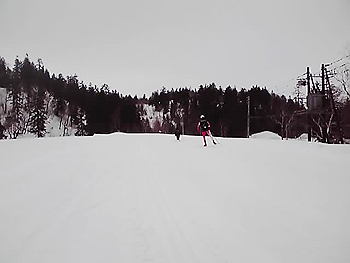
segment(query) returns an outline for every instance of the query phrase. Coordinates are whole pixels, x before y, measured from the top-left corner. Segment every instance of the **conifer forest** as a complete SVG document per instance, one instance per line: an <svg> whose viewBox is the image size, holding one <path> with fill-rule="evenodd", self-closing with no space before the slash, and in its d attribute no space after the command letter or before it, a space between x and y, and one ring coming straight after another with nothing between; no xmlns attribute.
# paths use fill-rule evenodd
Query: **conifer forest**
<svg viewBox="0 0 350 263"><path fill-rule="evenodd" d="M141 133L173 133L179 128L184 135L197 135L197 123L201 114L205 115L210 122L213 134L221 137L247 137L247 122L249 118L249 134L265 131L277 132L282 138L295 138L307 132L308 125L305 105L305 101L274 93L266 87L254 86L248 89L239 89L234 86L221 87L214 83L204 84L196 88L180 87L163 87L160 91L156 89L149 98L145 94L141 97L121 94L117 91L117 87L109 87L106 83L99 88L91 83L87 84L76 75L66 76L50 72L44 65L42 59L32 62L27 55L22 62L17 56L11 68L4 58L0 57L0 138L14 139L27 134L37 137L46 137L50 129L49 124L51 120L56 120L59 136L66 136L70 135L83 136L116 132ZM345 138L350 138L350 102L349 98L335 101L341 120L342 128ZM313 137L318 138L316 122ZM332 120L328 128L332 130ZM250 104L248 108L248 96Z"/></svg>

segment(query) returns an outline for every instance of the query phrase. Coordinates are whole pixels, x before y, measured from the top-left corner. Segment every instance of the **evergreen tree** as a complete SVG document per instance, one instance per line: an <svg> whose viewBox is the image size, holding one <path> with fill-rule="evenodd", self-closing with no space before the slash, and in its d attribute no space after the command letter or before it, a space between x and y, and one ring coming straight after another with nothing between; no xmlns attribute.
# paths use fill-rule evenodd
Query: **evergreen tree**
<svg viewBox="0 0 350 263"><path fill-rule="evenodd" d="M7 66L4 58L0 56L0 87L5 88L7 89L9 85L9 70Z"/></svg>
<svg viewBox="0 0 350 263"><path fill-rule="evenodd" d="M8 128L11 138L16 138L23 133L23 96L21 82L21 74L22 62L17 58L16 58L14 66L11 77L9 88L9 94L11 101L12 107L9 115L6 120L6 125Z"/></svg>
<svg viewBox="0 0 350 263"><path fill-rule="evenodd" d="M30 128L30 132L35 134L38 137L44 137L46 133L46 126L47 114L45 105L46 91L42 89L38 88L37 88L35 89L34 90L34 98L33 102L34 102L32 109L31 107Z"/></svg>
<svg viewBox="0 0 350 263"><path fill-rule="evenodd" d="M87 131L87 127L86 116L81 108L79 108L77 114L75 121L75 123L77 130L75 134L77 136L84 136L88 134Z"/></svg>
<svg viewBox="0 0 350 263"><path fill-rule="evenodd" d="M238 118L237 117L239 114L238 105L237 90L230 87L227 87L224 93L223 104L223 119L224 127L223 136L227 137L235 137L239 135L236 132L237 122Z"/></svg>

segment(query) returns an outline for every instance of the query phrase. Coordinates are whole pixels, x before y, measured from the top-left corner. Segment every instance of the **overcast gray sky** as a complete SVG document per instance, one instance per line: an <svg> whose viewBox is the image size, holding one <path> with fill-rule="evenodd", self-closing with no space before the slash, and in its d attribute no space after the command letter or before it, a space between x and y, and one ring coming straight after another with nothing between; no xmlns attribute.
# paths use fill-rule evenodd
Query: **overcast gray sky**
<svg viewBox="0 0 350 263"><path fill-rule="evenodd" d="M293 91L293 78L305 72L308 65L314 71L318 71L321 63L331 62L345 55L350 43L350 0L216 0L124 0L101 0L97 1L79 0L63 0L59 1L41 0L0 0L0 55L12 64L17 54L22 60L27 52L32 62L40 58L51 73L67 75L77 74L80 80L100 86L104 83L124 94L150 95L152 91L159 90L164 86L168 88L190 87L197 88L201 84L215 83L224 88L229 85L248 89L253 85L267 86L269 90L286 93Z"/></svg>

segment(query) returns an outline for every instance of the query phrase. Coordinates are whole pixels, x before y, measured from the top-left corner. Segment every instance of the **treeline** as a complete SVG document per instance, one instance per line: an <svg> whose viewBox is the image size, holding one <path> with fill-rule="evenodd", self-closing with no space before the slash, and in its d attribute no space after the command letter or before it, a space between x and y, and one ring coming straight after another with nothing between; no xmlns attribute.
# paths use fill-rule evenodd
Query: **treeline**
<svg viewBox="0 0 350 263"><path fill-rule="evenodd" d="M288 98L271 93L265 88L254 86L249 90L228 87L224 89L213 83L208 85L200 86L198 90L183 88L169 91L164 88L160 91L155 91L149 99L148 104L153 106L158 111L163 113L162 122L156 124L154 130L169 133L174 132L177 126L181 128L185 134L197 134L196 125L201 114L205 115L210 122L213 133L223 137L247 137L248 101L249 96L249 134L257 133L263 131L271 131L278 134L283 138L295 138L307 133L310 124L311 135L315 140L323 141L323 132L327 132L330 143L339 143L339 137L350 138L350 98L341 96L342 92L333 85L331 91L336 101L336 113L340 119L341 132L336 122L335 114L330 103L326 103L324 112L312 112L308 121L309 112L300 98ZM330 101L330 95L326 94L325 102ZM326 131L321 128L326 126Z"/></svg>
<svg viewBox="0 0 350 263"><path fill-rule="evenodd" d="M196 126L200 115L204 114L210 122L213 133L218 136L229 137L247 137L248 96L250 100L250 134L265 131L271 131L277 133L283 137L295 137L307 132L307 116L305 107L300 101L271 93L265 88L255 86L248 90L244 89L238 90L229 86L225 88L217 87L215 83L202 85L197 89L182 88L169 90L164 87L162 90L153 92L149 98L141 98L121 95L117 91L109 89L108 84L98 87L91 84L87 85L76 76L67 76L50 74L40 59L35 63L26 58L22 61L17 58L11 70L4 59L0 57L0 138L16 138L21 135L29 133L41 138L47 134L47 125L54 117L59 120L59 127L62 131L61 136L74 134L80 136L120 131L125 132L154 132L173 133L176 128L189 135L197 134ZM350 120L347 118L350 104L348 100L338 106L342 114L342 121L345 128L349 126ZM346 134L350 131L344 128Z"/></svg>
<svg viewBox="0 0 350 263"><path fill-rule="evenodd" d="M39 137L45 136L46 132L46 124L49 116L53 115L60 118L60 128L67 130L74 127L75 135L91 135L95 133L108 133L116 131L133 132L142 131L140 119L136 105L137 99L128 96L124 97L115 91L109 90L108 86L96 87L91 84L87 85L76 76L51 75L45 67L40 59L35 63L30 61L27 56L22 62L19 58L16 58L12 69L9 68L4 58L0 57L0 88L2 88L2 100L0 103L0 137L16 138L21 135L31 133Z"/></svg>
<svg viewBox="0 0 350 263"><path fill-rule="evenodd" d="M279 134L285 137L287 136L292 137L297 136L306 131L306 126L305 117L301 116L296 116L295 112L304 110L303 106L293 100L268 92L266 88L261 88L257 86L253 87L249 90L242 89L239 91L235 88L229 87L222 89L213 83L208 85L200 86L198 90L193 90L184 88L168 91L165 89L153 93L149 100L149 104L155 107L156 111L163 111L165 116L161 130L164 132L173 132L178 125L184 130L185 134L197 134L196 125L201 114L204 114L211 124L211 128L214 134L225 137L246 137L247 133L247 125L248 95L250 98L250 134L268 130Z"/></svg>

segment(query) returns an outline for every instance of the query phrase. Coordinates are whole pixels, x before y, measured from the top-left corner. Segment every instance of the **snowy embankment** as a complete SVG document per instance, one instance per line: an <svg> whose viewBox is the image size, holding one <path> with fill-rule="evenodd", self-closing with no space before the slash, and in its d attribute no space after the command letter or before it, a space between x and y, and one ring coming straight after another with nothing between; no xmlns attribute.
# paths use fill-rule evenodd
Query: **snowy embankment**
<svg viewBox="0 0 350 263"><path fill-rule="evenodd" d="M350 242L350 175L349 168L350 147L346 145L324 145L299 141L240 139L220 139L221 145L204 147L200 137L184 136L180 142L175 141L174 136L157 134L119 134L105 136L52 138L0 141L0 262L8 263L115 262L244 262L295 263L350 262L349 246Z"/></svg>

